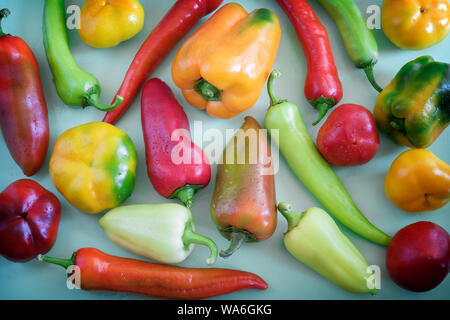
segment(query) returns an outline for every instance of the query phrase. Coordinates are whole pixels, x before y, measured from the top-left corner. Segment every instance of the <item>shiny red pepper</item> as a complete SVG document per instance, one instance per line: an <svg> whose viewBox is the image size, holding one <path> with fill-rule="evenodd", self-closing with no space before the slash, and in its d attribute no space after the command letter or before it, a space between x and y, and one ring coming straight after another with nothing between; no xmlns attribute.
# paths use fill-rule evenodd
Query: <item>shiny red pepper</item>
<svg viewBox="0 0 450 320"><path fill-rule="evenodd" d="M306 0L277 0L277 2L289 18L294 27L298 37L301 43L307 60L308 72L306 78L304 90L305 96L309 101L319 112L319 117L312 125L317 125L330 109L340 101L343 95L342 87L335 64L327 32Z"/></svg>
<svg viewBox="0 0 450 320"><path fill-rule="evenodd" d="M56 239L61 213L61 208L59 200L49 191L45 189L35 181L28 179L22 179L10 184L4 191L0 193L0 255L10 260L17 262L25 262L31 260L39 254L44 254L51 249Z"/></svg>
<svg viewBox="0 0 450 320"><path fill-rule="evenodd" d="M247 272L236 270L213 268L185 268L113 256L104 253L94 248L82 248L75 252L71 259L61 259L43 256L38 256L39 260L59 265L65 268L75 265L79 267L80 275L80 288L86 290L101 290L136 293L152 297L171 299L203 299L246 289L254 289L265 290L268 286L266 282L257 275Z"/></svg>
<svg viewBox="0 0 450 320"><path fill-rule="evenodd" d="M49 128L47 107L42 88L38 64L32 51L23 39L6 34L2 31L0 24L0 125L4 139L12 156L25 175L32 176L42 167L46 156L49 140ZM11 13L7 9L1 9L0 14L0 21Z"/></svg>
<svg viewBox="0 0 450 320"><path fill-rule="evenodd" d="M179 198L188 208L192 207L194 193L208 185L211 175L211 169L207 157L200 148L191 141L190 136L188 119L183 109L174 96L170 88L161 80L153 78L146 83L142 92L141 107L141 118L145 145L148 176L157 192L162 196L168 198Z"/></svg>
<svg viewBox="0 0 450 320"><path fill-rule="evenodd" d="M172 49L194 26L201 18L215 10L221 4L223 0L178 0L170 10L153 30L139 50L129 68L122 84L116 96L123 97L123 101L120 106L108 112L102 121L113 124L118 121L130 106L147 79Z"/></svg>

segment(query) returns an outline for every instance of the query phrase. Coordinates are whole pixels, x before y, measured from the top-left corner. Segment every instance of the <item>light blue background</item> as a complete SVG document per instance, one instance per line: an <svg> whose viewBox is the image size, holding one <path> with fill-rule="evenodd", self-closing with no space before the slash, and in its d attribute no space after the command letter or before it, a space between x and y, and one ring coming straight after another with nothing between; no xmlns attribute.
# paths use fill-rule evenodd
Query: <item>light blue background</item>
<svg viewBox="0 0 450 320"><path fill-rule="evenodd" d="M280 214L277 230L271 238L261 243L247 244L227 260L219 259L214 267L239 269L257 273L269 283L267 291L248 290L220 297L228 299L450 299L450 280L446 280L437 288L427 293L419 294L406 291L395 285L390 279L385 268L385 248L373 244L344 229L345 233L363 253L369 264L379 265L381 269L381 289L375 297L351 294L341 289L295 260L285 249L282 240L287 225ZM110 242L96 222L102 215L89 215L72 208L55 189L49 177L48 164L56 138L69 128L88 122L102 120L103 114L93 108L82 109L65 106L57 95L46 59L42 39L42 22L43 0L1 0L1 6L9 8L12 13L3 23L3 31L22 37L33 50L39 63L44 90L48 105L50 124L50 147L44 167L32 178L57 195L62 202L62 217L57 240L49 255L68 259L74 250L84 247L96 247L109 254L134 258L139 258ZM383 181L390 164L405 149L382 136L380 148L375 158L364 166L334 169L360 208L375 225L392 235L402 227L420 220L433 221L450 231L449 206L433 212L412 215L402 211L390 203L384 195ZM0 256L0 299L140 299L145 297L131 294L69 290L65 286L66 276L63 268L34 261L25 264L13 263ZM141 44L174 2L142 0L146 15L144 28L136 37L110 49L94 49L82 43L76 31L68 32L72 52L80 66L98 77L103 87L102 101L108 104L119 87L131 61ZM273 0L240 0L241 4L249 11L262 7L270 8L279 18L283 33L275 65L283 74L276 84L277 95L298 104L311 135L315 141L320 125L312 128L311 124L318 114L307 102L303 93L306 64L303 51L289 20ZM355 68L347 55L334 23L316 1L309 1L327 29L344 90L342 102L360 104L372 110L378 93L371 88L362 71ZM384 87L404 63L424 54L430 54L437 60L450 62L450 37L434 47L421 51L403 51L391 44L381 30L373 30L379 46L380 56L374 72L378 81ZM140 99L138 98L117 125L131 136L138 150L137 180L134 194L123 204L158 203L170 201L159 196L152 187L146 173L145 157L140 118ZM156 70L153 75L167 82L184 108L193 126L193 120L203 120L203 129L217 128L223 131L240 127L246 114L253 116L262 124L269 101L265 89L254 107L233 119L227 120L214 119L188 105L172 82L170 74L171 63L180 43ZM276 177L277 201L290 201L297 211L320 205L294 176L282 158L279 171ZM197 194L193 212L200 232L213 238L221 249L229 244L216 230L209 214L209 206L214 188L216 169L215 164L212 168L212 180L208 187ZM0 190L24 176L9 154L5 143L0 142L1 165L0 176ZM450 130L446 130L429 149L445 162L450 163ZM208 254L206 247L197 247L189 258L179 265L186 267L206 267L204 260ZM363 12L371 5L381 5L381 0L356 1ZM65 3L82 5L83 1L69 0Z"/></svg>

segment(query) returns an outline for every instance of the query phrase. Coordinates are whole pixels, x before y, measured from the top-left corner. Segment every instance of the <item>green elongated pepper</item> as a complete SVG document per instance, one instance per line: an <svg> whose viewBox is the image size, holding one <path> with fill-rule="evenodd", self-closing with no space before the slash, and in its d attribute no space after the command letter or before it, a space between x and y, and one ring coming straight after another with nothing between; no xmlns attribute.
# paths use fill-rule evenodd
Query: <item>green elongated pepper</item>
<svg viewBox="0 0 450 320"><path fill-rule="evenodd" d="M195 244L199 244L207 246L210 250L210 255L206 260L208 265L214 264L217 258L218 252L216 244L210 239L195 232L195 224L190 210L184 206L177 204L167 204L137 205L122 206L111 210L99 220L99 224L104 230L110 240L120 246L134 253L160 262L172 264L184 261L191 253Z"/></svg>
<svg viewBox="0 0 450 320"><path fill-rule="evenodd" d="M273 79L279 75L278 70L274 70L268 79L268 90L271 101L271 105L265 117L265 125L270 135L273 130L278 130L279 138L279 148L289 165L299 179L324 207L329 212L344 225L354 232L370 241L385 246L389 244L391 237L372 225L360 211L326 160L321 156L309 134L297 106L285 100L281 100L274 95L273 88Z"/></svg>
<svg viewBox="0 0 450 320"><path fill-rule="evenodd" d="M369 278L371 275L369 266L364 257L347 237L342 233L337 225L331 217L323 210L319 208L311 208L302 213L292 212L290 204L284 203L278 205L279 212L288 220L288 229L284 236L284 243L287 250L298 260L345 290L355 293L361 293L376 294L377 290Z"/></svg>
<svg viewBox="0 0 450 320"><path fill-rule="evenodd" d="M421 56L405 64L396 75L389 85L379 94L374 110L374 115L378 128L389 136L396 143L410 147L425 148L431 145L450 123L450 64L435 61L431 56Z"/></svg>
<svg viewBox="0 0 450 320"><path fill-rule="evenodd" d="M356 67L364 70L368 79L372 85L377 91L381 92L382 88L378 84L375 79L373 73L373 67L376 63L378 59L378 48L377 43L371 31L368 27L365 19L361 12L353 0L318 0L335 22L342 37L348 54L350 58Z"/></svg>
<svg viewBox="0 0 450 320"><path fill-rule="evenodd" d="M114 104L109 106L101 104L99 100L101 92L101 87L98 79L91 74L81 69L77 64L70 51L66 28L65 7L64 0L46 0L44 8L43 25L43 31L44 45L48 62L53 75L55 85L58 94L64 103L70 106L93 106L102 111L109 111L119 106L124 99L118 95Z"/></svg>

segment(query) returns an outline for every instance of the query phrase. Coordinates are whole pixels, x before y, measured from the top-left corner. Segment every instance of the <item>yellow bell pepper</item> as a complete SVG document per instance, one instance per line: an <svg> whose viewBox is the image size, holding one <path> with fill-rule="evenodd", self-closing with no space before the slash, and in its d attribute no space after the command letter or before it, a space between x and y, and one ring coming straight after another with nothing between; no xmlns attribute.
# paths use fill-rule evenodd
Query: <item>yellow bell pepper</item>
<svg viewBox="0 0 450 320"><path fill-rule="evenodd" d="M121 42L129 39L135 36L143 28L144 22L144 11L138 0L86 0L81 10L80 17L80 28L78 31L81 38L86 44L96 48L107 48L115 46Z"/></svg>
<svg viewBox="0 0 450 320"><path fill-rule="evenodd" d="M431 46L441 41L446 37L450 30L450 5L448 0L384 0L382 7L382 25L385 35L396 45L401 48L406 49L420 50Z"/></svg>
<svg viewBox="0 0 450 320"><path fill-rule="evenodd" d="M206 110L211 116L219 118L231 118L252 107L257 101L274 62L278 48L281 35L281 31L277 17L270 11L266 9L258 9L248 14L243 7L235 3L230 3L225 5L220 9L208 20L187 40L176 54L172 68L173 81L181 90L188 103L199 109Z"/></svg>
<svg viewBox="0 0 450 320"><path fill-rule="evenodd" d="M431 152L425 149L411 149L399 155L392 164L385 178L384 186L386 195L391 202L403 210L410 212L419 212L435 210L440 208L447 204L450 198L450 166L446 163L438 158Z"/></svg>

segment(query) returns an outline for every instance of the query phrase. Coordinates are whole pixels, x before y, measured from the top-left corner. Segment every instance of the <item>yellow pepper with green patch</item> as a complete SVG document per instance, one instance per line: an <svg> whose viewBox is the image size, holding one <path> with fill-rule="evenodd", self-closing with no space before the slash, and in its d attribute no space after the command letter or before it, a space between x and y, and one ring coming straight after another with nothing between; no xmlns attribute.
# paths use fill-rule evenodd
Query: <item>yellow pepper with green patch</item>
<svg viewBox="0 0 450 320"><path fill-rule="evenodd" d="M61 135L56 142L50 161L50 176L55 186L71 205L82 211L93 214L109 209L117 207L129 197L134 189L137 160L137 154L133 142L127 134L115 126L102 122L92 122L68 130Z"/></svg>

